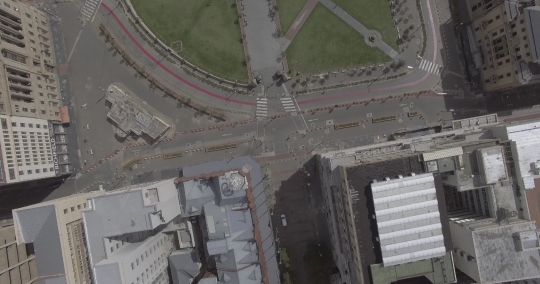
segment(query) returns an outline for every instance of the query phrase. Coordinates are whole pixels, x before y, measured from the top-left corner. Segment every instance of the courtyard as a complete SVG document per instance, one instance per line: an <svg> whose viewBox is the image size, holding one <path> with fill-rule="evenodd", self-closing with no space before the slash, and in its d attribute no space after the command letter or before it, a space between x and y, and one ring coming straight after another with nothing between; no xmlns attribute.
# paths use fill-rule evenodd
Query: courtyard
<svg viewBox="0 0 540 284"><path fill-rule="evenodd" d="M209 0L190 1L184 0L156 0L152 1L142 0L130 0L138 15L148 27L166 44L177 51L181 50L178 54L200 68L225 78L246 82L248 78L236 4L234 0L215 1Z"/></svg>

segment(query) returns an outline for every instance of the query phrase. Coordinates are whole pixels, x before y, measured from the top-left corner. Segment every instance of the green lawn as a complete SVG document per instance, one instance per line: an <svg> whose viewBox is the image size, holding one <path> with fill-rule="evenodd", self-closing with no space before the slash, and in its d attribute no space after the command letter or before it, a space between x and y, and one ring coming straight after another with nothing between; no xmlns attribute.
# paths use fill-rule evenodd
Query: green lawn
<svg viewBox="0 0 540 284"><path fill-rule="evenodd" d="M332 12L319 3L316 6L286 51L289 68L307 74L314 74L346 67L391 61L391 58L377 48L368 46L365 42L363 36L356 31Z"/></svg>
<svg viewBox="0 0 540 284"><path fill-rule="evenodd" d="M243 63L245 59L241 39L240 26L234 23L238 16L234 0L221 0L217 1L207 0L132 0L131 2L137 13L149 28L168 45L181 40L182 44L182 51L180 55L185 57L189 61L203 69L227 78L247 81L247 70Z"/></svg>
<svg viewBox="0 0 540 284"><path fill-rule="evenodd" d="M397 51L398 51L397 36L392 17L390 5L388 0L333 0L336 4L369 29L378 30L382 35L384 43L385 42Z"/></svg>
<svg viewBox="0 0 540 284"><path fill-rule="evenodd" d="M299 14L304 6L307 2L307 0L277 0L279 14L281 27L283 34L285 34L291 26L296 18Z"/></svg>

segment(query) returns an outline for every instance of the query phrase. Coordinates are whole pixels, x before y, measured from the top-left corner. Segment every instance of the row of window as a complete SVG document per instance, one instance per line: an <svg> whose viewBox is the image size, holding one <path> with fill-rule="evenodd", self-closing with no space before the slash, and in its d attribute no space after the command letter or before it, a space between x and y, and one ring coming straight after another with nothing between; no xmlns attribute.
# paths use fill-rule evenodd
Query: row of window
<svg viewBox="0 0 540 284"><path fill-rule="evenodd" d="M80 210L86 208L86 203L82 203L84 204L79 204L75 206L70 207L69 209L67 208L66 207L63 211L65 215L66 214L69 212L74 212L76 210ZM52 171L52 168L51 169Z"/></svg>

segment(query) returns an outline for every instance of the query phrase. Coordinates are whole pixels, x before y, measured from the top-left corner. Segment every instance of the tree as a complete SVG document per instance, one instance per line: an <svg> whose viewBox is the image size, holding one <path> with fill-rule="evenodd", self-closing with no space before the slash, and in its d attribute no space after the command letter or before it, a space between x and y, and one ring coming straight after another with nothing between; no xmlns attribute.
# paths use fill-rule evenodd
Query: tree
<svg viewBox="0 0 540 284"><path fill-rule="evenodd" d="M280 256L280 259L284 264L286 268L290 268L290 259L288 254L285 248L280 248L279 252Z"/></svg>
<svg viewBox="0 0 540 284"><path fill-rule="evenodd" d="M283 284L293 284L293 282L289 273L287 272L286 271L283 275Z"/></svg>

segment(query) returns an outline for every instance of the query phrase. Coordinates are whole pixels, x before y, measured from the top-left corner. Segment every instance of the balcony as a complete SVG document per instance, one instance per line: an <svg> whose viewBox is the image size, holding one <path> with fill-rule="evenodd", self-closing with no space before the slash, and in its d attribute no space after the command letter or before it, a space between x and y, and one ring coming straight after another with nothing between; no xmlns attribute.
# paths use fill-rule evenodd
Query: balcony
<svg viewBox="0 0 540 284"><path fill-rule="evenodd" d="M58 99L58 95L57 94L49 93L47 95L48 99L56 100Z"/></svg>
<svg viewBox="0 0 540 284"><path fill-rule="evenodd" d="M12 27L5 25L0 25L0 30L6 33L16 35L21 35L19 36L23 37L22 30L12 28Z"/></svg>
<svg viewBox="0 0 540 284"><path fill-rule="evenodd" d="M15 69L11 67L6 67L6 70L8 74L17 76L25 78L30 78L30 74L27 72L21 70Z"/></svg>
<svg viewBox="0 0 540 284"><path fill-rule="evenodd" d="M28 93L16 91L15 90L11 89L11 97L15 99L22 100L26 102L34 102L34 97L33 99L31 93Z"/></svg>
<svg viewBox="0 0 540 284"><path fill-rule="evenodd" d="M3 25L5 25L17 30L22 30L21 24L17 22L12 20L11 19L4 16L5 15L0 14L0 23Z"/></svg>
<svg viewBox="0 0 540 284"><path fill-rule="evenodd" d="M9 79L8 78L10 88L11 88L24 92L30 92L33 90L30 84L23 84L16 82L14 82Z"/></svg>
<svg viewBox="0 0 540 284"><path fill-rule="evenodd" d="M19 39L4 33L1 36L1 38L5 41L9 43L17 46L23 48L25 47L25 45L23 41Z"/></svg>
<svg viewBox="0 0 540 284"><path fill-rule="evenodd" d="M11 20L20 24L21 23L21 19L17 16L1 8L0 9L0 16L6 17L6 18Z"/></svg>

